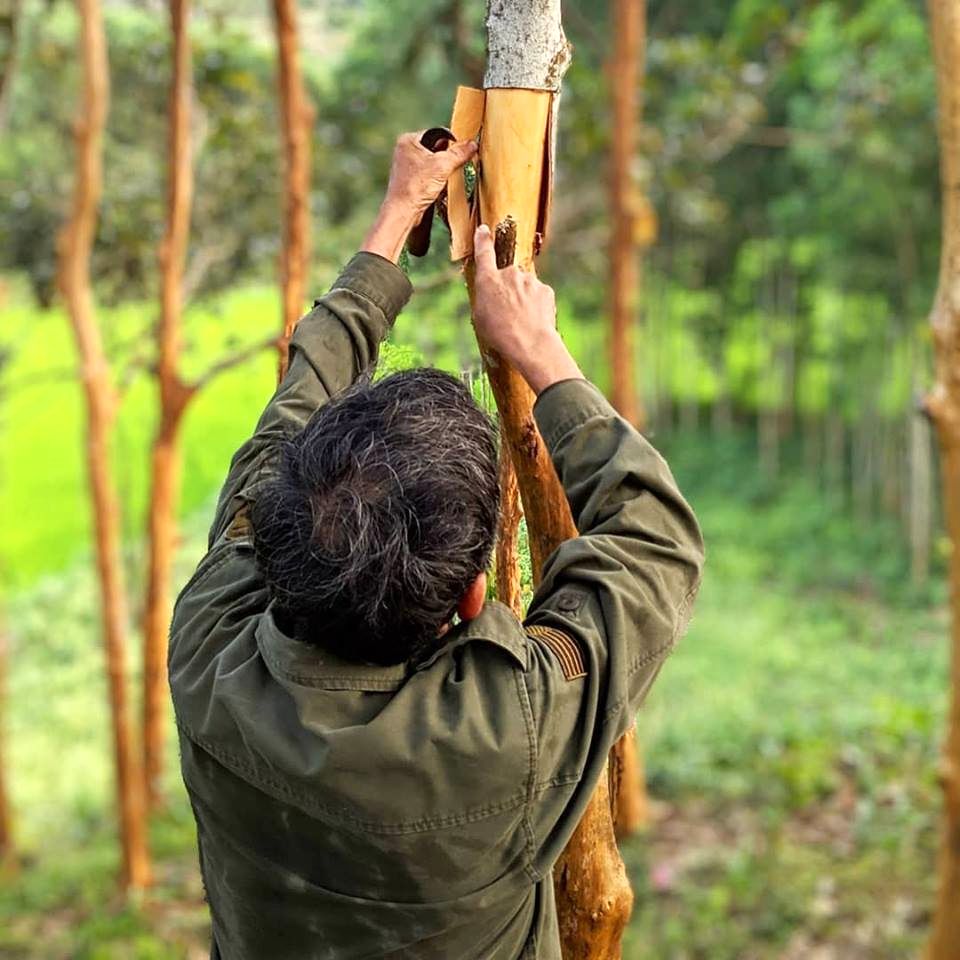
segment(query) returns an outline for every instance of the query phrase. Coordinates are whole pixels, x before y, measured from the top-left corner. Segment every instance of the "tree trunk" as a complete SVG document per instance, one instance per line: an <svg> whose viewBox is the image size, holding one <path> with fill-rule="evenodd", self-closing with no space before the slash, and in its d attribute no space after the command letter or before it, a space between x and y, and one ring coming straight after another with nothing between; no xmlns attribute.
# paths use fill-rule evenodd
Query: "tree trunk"
<svg viewBox="0 0 960 960"><path fill-rule="evenodd" d="M13 862L14 852L12 821L6 780L5 727L4 721L7 702L7 674L8 652L7 637L3 620L0 615L0 870Z"/></svg>
<svg viewBox="0 0 960 960"><path fill-rule="evenodd" d="M0 36L5 37L6 56L0 67L0 133L6 128L9 112L9 107L12 97L13 80L16 72L18 59L18 30L21 13L21 0L0 0Z"/></svg>
<svg viewBox="0 0 960 960"><path fill-rule="evenodd" d="M937 429L940 443L946 528L953 544L950 561L951 612L951 694L946 738L943 751L941 778L944 795L944 823L939 862L939 890L929 949L929 960L956 960L960 955L960 0L930 0L929 7L937 72L942 196L942 241L939 283L930 317L935 351L935 385L925 407Z"/></svg>
<svg viewBox="0 0 960 960"><path fill-rule="evenodd" d="M758 442L760 466L763 474L767 479L777 480L780 470L780 415L777 409L764 406L758 411Z"/></svg>
<svg viewBox="0 0 960 960"><path fill-rule="evenodd" d="M296 0L272 0L278 48L278 79L284 150L284 229L280 268L282 288L283 337L279 346L281 379L286 370L289 340L303 310L309 258L310 214L310 143L313 114L303 81L300 63Z"/></svg>
<svg viewBox="0 0 960 960"><path fill-rule="evenodd" d="M501 513L496 550L496 584L497 598L511 608L519 618L523 615L521 580L519 561L519 529L522 513L516 473L508 449L503 449L501 455L499 484L501 497Z"/></svg>
<svg viewBox="0 0 960 960"><path fill-rule="evenodd" d="M612 0L612 20L614 35L614 49L608 68L612 105L611 153L609 183L611 230L609 244L611 329L610 334L610 360L612 375L612 402L622 416L639 428L644 428L642 411L637 398L634 331L638 301L639 269L635 224L639 213L639 200L633 174L638 114L638 89L642 79L645 37L645 0Z"/></svg>
<svg viewBox="0 0 960 960"><path fill-rule="evenodd" d="M127 621L121 564L118 504L109 469L109 436L116 404L94 311L89 275L89 264L102 182L102 140L109 100L109 79L105 33L98 0L77 0L80 23L82 74L82 104L76 127L76 176L70 216L60 236L60 280L81 362L81 375L87 411L87 466L92 497L97 569L100 586L104 637L114 739L117 795L123 856L122 877L124 888L142 888L150 882L142 772L139 753L134 749L126 692L125 641Z"/></svg>
<svg viewBox="0 0 960 960"><path fill-rule="evenodd" d="M645 49L645 0L612 0L614 48L608 71L613 109L612 114L610 181L611 234L609 251L611 328L610 333L610 359L612 374L612 401L619 413L641 430L646 426L644 411L639 403L635 364L635 327L640 277L637 244L637 225L640 209L633 169L638 118L638 89L642 81ZM611 772L615 774L614 821L617 837L629 836L645 824L648 818L646 791L635 727L615 745L611 758Z"/></svg>
<svg viewBox="0 0 960 960"><path fill-rule="evenodd" d="M491 0L488 5L488 67L485 83L487 91L480 159L480 216L498 235L506 225L513 241L508 255L502 245L497 258L531 270L548 199L550 158L545 156L554 127L550 118L568 57L568 49L561 25L559 0L519 5ZM616 844L611 814L608 776L603 775L578 828L553 871L564 956L569 960L619 958L621 935L631 912L632 894ZM500 413L503 434L515 468L526 519L535 581L539 580L546 557L561 542L577 534L563 491L532 416L533 395L519 374L481 342L481 350ZM473 269L468 262L467 280L473 294Z"/></svg>
<svg viewBox="0 0 960 960"><path fill-rule="evenodd" d="M933 505L931 441L929 423L921 413L914 410L910 413L909 428L910 445L909 454L909 533L912 582L918 586L926 585L929 575L931 550Z"/></svg>
<svg viewBox="0 0 960 960"><path fill-rule="evenodd" d="M161 289L161 310L157 336L158 353L159 421L152 452L151 491L148 512L148 573L143 625L144 645L143 734L147 803L152 810L158 806L161 798L167 692L166 669L167 641L171 608L171 580L177 536L177 514L180 492L180 466L179 429L190 393L181 381L178 371L181 346L182 281L188 244L193 183L190 133L191 111L191 52L188 32L189 0L170 0L173 65L169 104L168 175L168 203L166 233L160 249Z"/></svg>

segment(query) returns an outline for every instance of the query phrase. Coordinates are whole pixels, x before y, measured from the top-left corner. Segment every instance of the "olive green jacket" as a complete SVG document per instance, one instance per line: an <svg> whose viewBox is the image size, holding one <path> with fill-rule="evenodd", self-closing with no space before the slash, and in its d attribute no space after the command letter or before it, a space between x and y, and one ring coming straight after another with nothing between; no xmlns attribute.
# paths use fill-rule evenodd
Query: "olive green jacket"
<svg viewBox="0 0 960 960"><path fill-rule="evenodd" d="M551 870L584 810L613 742L628 729L644 696L687 622L703 558L700 532L663 459L587 381L564 381L542 393L534 411L581 533L552 553L524 624L503 605L489 602L476 619L453 628L427 662L390 667L347 662L279 631L255 559L244 505L255 498L283 439L300 429L318 407L374 366L380 344L411 291L400 269L375 255L359 254L300 325L293 340L289 373L232 463L211 530L208 553L178 599L172 623L169 674L180 737L182 770L198 826L201 865L213 920L214 954L229 960L412 958L451 960L560 956Z"/></svg>

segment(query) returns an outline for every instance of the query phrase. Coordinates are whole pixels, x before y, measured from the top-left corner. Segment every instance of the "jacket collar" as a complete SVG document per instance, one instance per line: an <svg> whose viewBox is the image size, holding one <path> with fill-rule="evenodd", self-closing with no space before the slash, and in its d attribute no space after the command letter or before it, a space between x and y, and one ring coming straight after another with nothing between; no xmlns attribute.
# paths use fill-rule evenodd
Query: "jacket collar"
<svg viewBox="0 0 960 960"><path fill-rule="evenodd" d="M509 608L498 602L487 602L476 618L453 628L447 636L447 642L423 661L415 665L403 664L388 666L364 664L346 660L316 645L304 643L288 636L276 625L272 604L261 618L256 631L258 648L271 674L285 686L289 684L331 690L350 690L376 692L392 692L398 690L412 674L429 668L442 657L471 641L487 641L505 650L524 668L527 663L526 639L522 626Z"/></svg>
<svg viewBox="0 0 960 960"><path fill-rule="evenodd" d="M416 671L427 669L444 656L469 642L476 641L487 641L508 652L524 669L527 664L527 644L525 632L520 622L510 608L497 601L487 601L476 618L453 628L447 636L447 642L427 659L414 667Z"/></svg>

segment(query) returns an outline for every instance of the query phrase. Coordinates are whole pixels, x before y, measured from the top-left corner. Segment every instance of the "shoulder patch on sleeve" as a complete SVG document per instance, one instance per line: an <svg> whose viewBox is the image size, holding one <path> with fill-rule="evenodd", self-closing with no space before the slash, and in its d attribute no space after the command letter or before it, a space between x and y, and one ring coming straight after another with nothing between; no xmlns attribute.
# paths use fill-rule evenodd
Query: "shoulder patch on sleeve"
<svg viewBox="0 0 960 960"><path fill-rule="evenodd" d="M235 540L244 538L250 536L252 530L252 526L249 518L248 507L245 505L238 511L227 530L225 535L228 540Z"/></svg>
<svg viewBox="0 0 960 960"><path fill-rule="evenodd" d="M568 634L558 629L541 625L532 625L525 628L527 636L542 643L552 652L559 662L565 679L569 681L585 677L587 673L581 649L576 640Z"/></svg>

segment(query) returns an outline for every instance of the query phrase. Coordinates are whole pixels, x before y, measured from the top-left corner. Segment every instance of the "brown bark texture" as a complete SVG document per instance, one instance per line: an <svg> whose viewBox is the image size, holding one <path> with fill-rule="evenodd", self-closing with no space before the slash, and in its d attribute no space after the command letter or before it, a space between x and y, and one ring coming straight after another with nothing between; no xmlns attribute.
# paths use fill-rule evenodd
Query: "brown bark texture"
<svg viewBox="0 0 960 960"><path fill-rule="evenodd" d="M544 90L488 88L480 155L480 218L493 229L511 220L515 239L511 261L532 271L542 196L542 188L553 96ZM608 778L604 775L573 838L555 868L555 886L564 956L570 960L596 960L620 957L620 940L632 907L632 892L616 844L611 816ZM515 469L527 526L535 581L539 580L546 557L558 544L578 534L564 493L532 415L534 396L518 372L481 342L480 347L501 418L501 429ZM467 262L468 287L473 291L473 269Z"/></svg>
<svg viewBox="0 0 960 960"><path fill-rule="evenodd" d="M22 9L21 0L0 0L0 37L4 38L5 57L0 66L0 131L4 130L7 124L13 84L18 62L18 31Z"/></svg>
<svg viewBox="0 0 960 960"><path fill-rule="evenodd" d="M500 522L496 547L496 588L497 598L511 608L518 617L523 617L521 578L519 562L519 530L522 514L517 478L509 452L505 448L501 453L499 482L501 501Z"/></svg>
<svg viewBox="0 0 960 960"><path fill-rule="evenodd" d="M148 563L144 617L143 740L147 803L154 810L161 801L166 707L168 696L166 673L167 640L171 611L172 573L177 537L176 517L181 487L179 433L185 409L194 392L180 378L182 283L188 245L193 184L190 134L191 112L191 54L188 28L190 11L189 0L169 0L172 47L172 76L169 101L167 224L159 255L161 276L160 319L157 329L159 416L152 452L150 500L148 510Z"/></svg>
<svg viewBox="0 0 960 960"><path fill-rule="evenodd" d="M614 47L608 70L612 104L612 120L609 189L612 226L609 243L611 328L610 333L610 359L612 375L612 402L623 417L640 429L645 425L645 416L638 398L634 339L640 280L640 267L635 222L639 214L639 198L633 172L640 104L638 95L644 71L646 0L612 0L612 20L614 27ZM618 771L611 794L614 806L614 821L617 837L626 837L640 829L648 821L648 807L637 735L635 728L618 741L611 754L611 772Z"/></svg>
<svg viewBox="0 0 960 960"><path fill-rule="evenodd" d="M96 560L101 598L102 616L113 733L122 858L122 881L125 888L143 888L150 883L151 873L147 842L143 781L139 752L134 748L126 690L125 648L127 620L120 554L119 507L109 468L109 439L116 403L94 310L88 269L102 185L102 142L109 101L109 80L106 40L99 0L77 0L80 28L82 83L80 114L76 124L76 174L70 213L59 242L60 267L59 280L77 345L87 414L86 458L92 499Z"/></svg>
<svg viewBox="0 0 960 960"><path fill-rule="evenodd" d="M643 761L636 727L633 727L617 742L611 752L609 762L611 809L616 838L625 839L648 825L650 818L649 802L645 785Z"/></svg>
<svg viewBox="0 0 960 960"><path fill-rule="evenodd" d="M278 81L282 128L284 163L284 226L280 266L282 293L283 336L279 346L281 380L286 370L289 340L303 310L310 250L310 138L313 114L308 98L300 66L299 39L296 0L272 0L278 48Z"/></svg>
<svg viewBox="0 0 960 960"><path fill-rule="evenodd" d="M935 385L925 404L938 432L941 454L944 505L947 529L953 545L950 561L951 629L951 692L941 772L944 801L943 829L939 859L938 895L928 953L929 960L957 960L960 956L960 0L928 0L937 73L942 195L942 240L939 282L930 317L935 351Z"/></svg>
<svg viewBox="0 0 960 960"><path fill-rule="evenodd" d="M7 700L7 687L6 683L8 655L8 644L4 621L0 612L0 869L13 862L14 848L12 820L6 777L6 755L5 751L6 737L5 716Z"/></svg>
<svg viewBox="0 0 960 960"><path fill-rule="evenodd" d="M639 89L642 82L645 41L645 0L612 0L614 47L607 71L612 103L612 120L609 181L609 196L611 223L609 246L611 327L609 340L612 377L612 402L622 416L639 428L643 428L643 412L638 400L634 350L640 268L634 223L639 213L639 196L633 173L639 115Z"/></svg>

